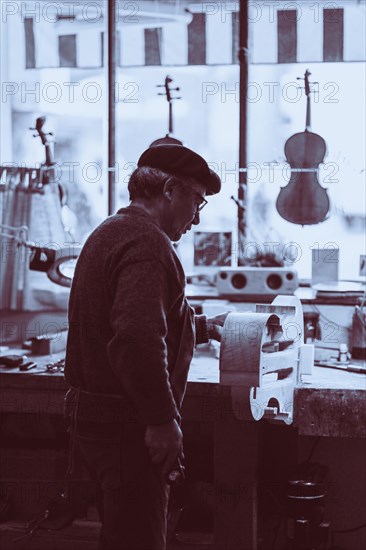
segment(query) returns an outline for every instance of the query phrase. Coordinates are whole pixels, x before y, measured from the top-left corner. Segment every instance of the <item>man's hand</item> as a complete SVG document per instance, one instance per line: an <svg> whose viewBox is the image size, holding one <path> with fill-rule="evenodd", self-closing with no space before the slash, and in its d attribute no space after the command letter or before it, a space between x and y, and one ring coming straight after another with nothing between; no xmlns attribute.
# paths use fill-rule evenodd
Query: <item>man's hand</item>
<svg viewBox="0 0 366 550"><path fill-rule="evenodd" d="M169 473L171 470L178 455L182 455L183 434L176 420L174 419L168 423L161 425L151 425L147 426L145 434L145 443L148 448L149 454L153 463L161 465L163 473Z"/></svg>
<svg viewBox="0 0 366 550"><path fill-rule="evenodd" d="M230 312L226 312L207 319L208 334L210 339L218 340L220 343L221 339L223 330L223 326L227 317Z"/></svg>

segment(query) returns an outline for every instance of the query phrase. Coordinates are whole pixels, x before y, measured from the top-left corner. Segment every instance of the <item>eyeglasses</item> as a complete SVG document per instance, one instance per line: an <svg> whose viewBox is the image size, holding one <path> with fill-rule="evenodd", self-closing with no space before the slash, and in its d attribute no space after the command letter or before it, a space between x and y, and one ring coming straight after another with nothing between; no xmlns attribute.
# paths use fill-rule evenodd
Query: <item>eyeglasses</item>
<svg viewBox="0 0 366 550"><path fill-rule="evenodd" d="M200 193L196 192L195 191L195 195L200 198L200 202L196 207L196 213L200 212L204 207L207 203L208 202Z"/></svg>

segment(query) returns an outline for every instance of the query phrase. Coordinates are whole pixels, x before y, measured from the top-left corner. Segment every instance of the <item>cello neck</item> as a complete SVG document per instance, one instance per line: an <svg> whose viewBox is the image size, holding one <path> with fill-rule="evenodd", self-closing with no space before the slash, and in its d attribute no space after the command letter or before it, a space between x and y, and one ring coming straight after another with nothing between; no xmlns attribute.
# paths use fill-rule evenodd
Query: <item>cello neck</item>
<svg viewBox="0 0 366 550"><path fill-rule="evenodd" d="M306 119L306 130L310 130L311 124L311 114L310 99L310 95L308 95L307 98L307 102Z"/></svg>
<svg viewBox="0 0 366 550"><path fill-rule="evenodd" d="M305 92L307 99L306 121L306 131L310 130L311 123L310 102L310 95L311 91L310 88L309 77L311 74L308 69L307 69L304 75L305 91Z"/></svg>
<svg viewBox="0 0 366 550"><path fill-rule="evenodd" d="M172 106L172 102L170 99L169 104L169 128L168 130L169 134L173 134L173 117Z"/></svg>
<svg viewBox="0 0 366 550"><path fill-rule="evenodd" d="M172 78L167 75L165 79L165 81L163 85L159 85L156 87L164 87L165 89L165 93L160 93L157 95L165 95L169 105L168 126L168 135L172 134L173 132L173 120L172 103L173 99L182 99L179 97L172 97L171 92L174 91L179 91L179 87L173 88L169 87L173 80L172 79Z"/></svg>

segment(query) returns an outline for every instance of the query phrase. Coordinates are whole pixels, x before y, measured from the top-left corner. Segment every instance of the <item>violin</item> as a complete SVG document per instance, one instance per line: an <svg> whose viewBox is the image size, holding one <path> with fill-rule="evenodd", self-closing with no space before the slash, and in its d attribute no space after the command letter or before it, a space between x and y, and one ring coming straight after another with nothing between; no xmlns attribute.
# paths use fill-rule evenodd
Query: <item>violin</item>
<svg viewBox="0 0 366 550"><path fill-rule="evenodd" d="M40 180L38 183L38 191L42 192L43 185L56 183L55 172L56 161L54 161L53 148L53 141L49 140L49 136L54 136L53 132L46 133L43 128L47 118L43 116L37 118L35 128L31 128L29 129L38 132L32 136L35 137L40 137L41 141L45 148L45 162L41 163ZM60 202L62 206L66 203L66 192L64 186L59 182L57 183Z"/></svg>
<svg viewBox="0 0 366 550"><path fill-rule="evenodd" d="M158 95L165 95L169 105L168 126L168 133L162 138L153 141L150 145L150 147L152 146L164 144L172 144L183 145L183 142L173 136L173 113L172 104L173 100L177 99L181 99L181 97L172 97L171 92L180 90L180 87L172 88L171 89L170 84L174 81L171 77L167 75L164 84L156 86L160 88L164 86L165 90L164 92L159 92Z"/></svg>
<svg viewBox="0 0 366 550"><path fill-rule="evenodd" d="M305 87L305 93L307 98L306 121L305 131L293 135L286 141L284 149L287 161L291 168L291 177L289 183L281 189L276 202L276 208L281 217L294 224L311 225L323 222L327 217L330 206L327 190L321 186L317 179L319 164L323 162L326 151L326 142L321 136L310 131L311 122L310 105L310 95L311 91L309 80L310 73L307 69L304 75Z"/></svg>
<svg viewBox="0 0 366 550"><path fill-rule="evenodd" d="M42 116L37 118L35 128L29 128L32 130L36 130L37 134L34 134L34 137L40 137L41 141L45 148L45 154L46 158L44 163L42 163L43 170L42 171L42 183L49 183L52 176L52 171L46 169L53 167L55 164L53 156L53 143L48 136L53 136L53 133L51 132L46 133L43 129L43 127L46 121L46 117Z"/></svg>
<svg viewBox="0 0 366 550"><path fill-rule="evenodd" d="M61 183L56 180L56 169L57 165L54 159L53 150L54 141L50 137L54 134L43 130L47 118L43 116L36 119L35 128L29 128L36 131L33 137L40 137L45 149L45 161L41 163L40 175L35 188L31 190L45 196L42 200L34 203L34 208L38 208L40 219L47 219L48 242L58 243L57 250L44 246L31 246L32 254L30 258L29 269L35 271L46 272L49 279L56 284L66 287L71 287L72 277L68 274L73 270L73 266L67 266L67 263L76 259L80 253L81 248L78 244L70 242L66 236L68 232L63 225L62 216L63 207L66 207L67 197L66 191ZM64 272L65 263L69 271Z"/></svg>

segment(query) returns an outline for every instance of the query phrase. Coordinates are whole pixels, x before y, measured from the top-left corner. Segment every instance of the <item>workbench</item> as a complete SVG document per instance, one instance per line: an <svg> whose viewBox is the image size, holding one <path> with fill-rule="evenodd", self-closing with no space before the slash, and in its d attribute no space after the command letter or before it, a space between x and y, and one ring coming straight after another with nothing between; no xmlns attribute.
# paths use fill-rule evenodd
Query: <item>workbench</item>
<svg viewBox="0 0 366 550"><path fill-rule="evenodd" d="M329 438L346 438L349 442L366 438L366 375L315 367L311 377L296 388L294 403L294 424L290 426L271 426L267 421L255 422L247 418L240 420L234 417L231 405L230 388L219 386L219 361L212 350L205 348L202 352L198 347L192 363L182 414L184 422L197 422L211 426L213 437L214 515L214 550L256 550L258 546L258 500L257 495L258 465L263 459L262 453L268 453L263 444L263 437L273 437L287 448L285 453L278 448L272 450L271 460L274 472L277 466L283 471L287 471L297 460L297 436L319 436ZM67 387L62 374L45 372L44 365L51 359L55 361L61 354L51 357L35 357L39 367L29 372L21 372L2 369L0 373L1 403L0 408L2 416L11 413L22 415L32 414L39 418L50 416L62 417L64 396Z"/></svg>

